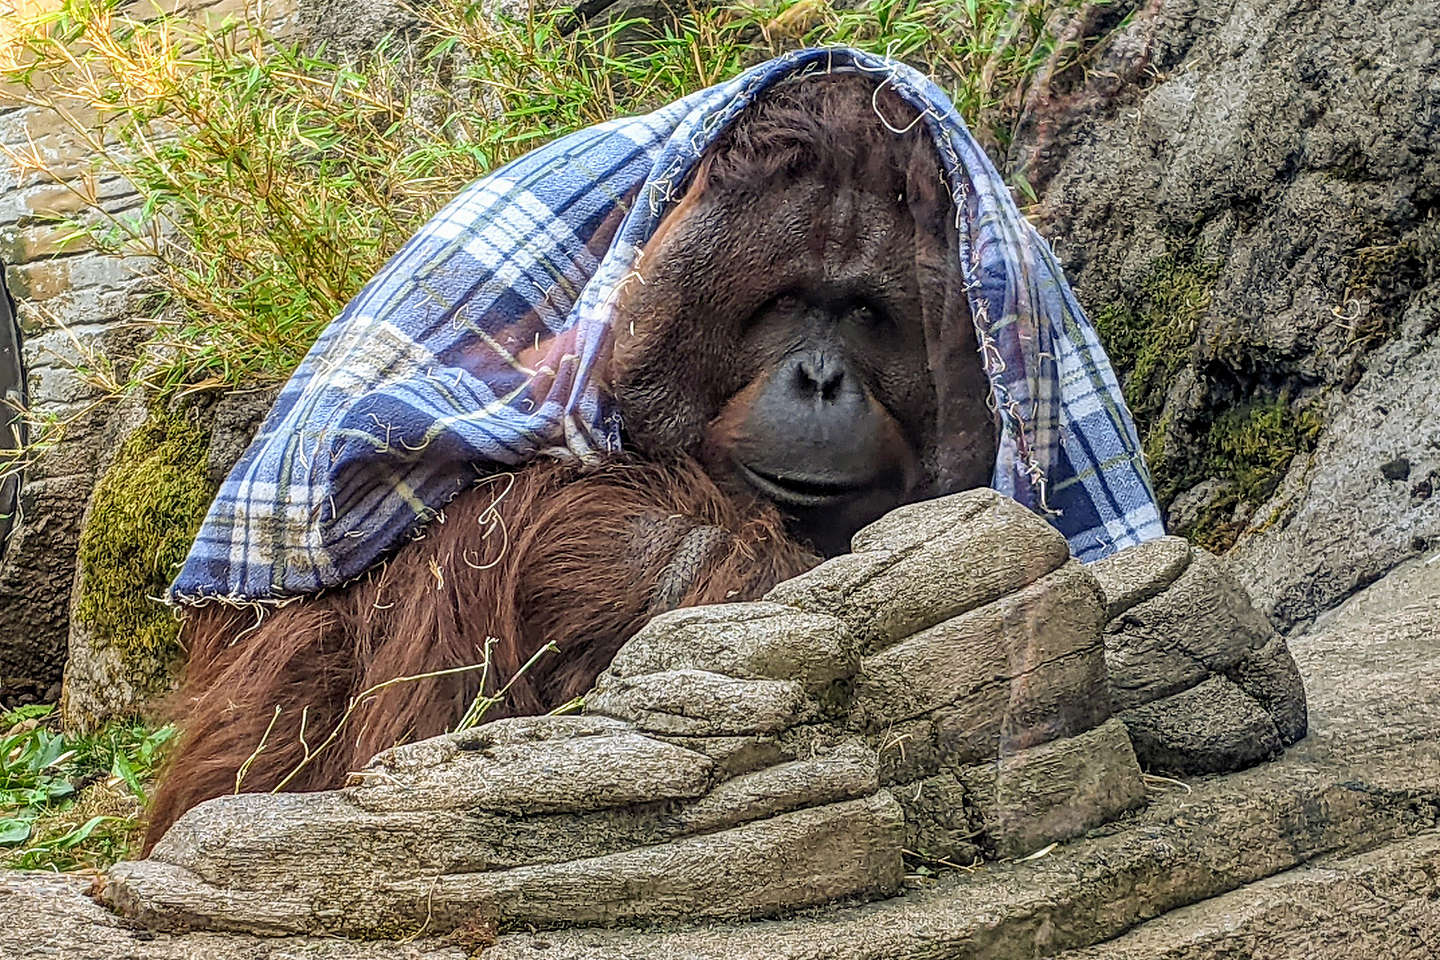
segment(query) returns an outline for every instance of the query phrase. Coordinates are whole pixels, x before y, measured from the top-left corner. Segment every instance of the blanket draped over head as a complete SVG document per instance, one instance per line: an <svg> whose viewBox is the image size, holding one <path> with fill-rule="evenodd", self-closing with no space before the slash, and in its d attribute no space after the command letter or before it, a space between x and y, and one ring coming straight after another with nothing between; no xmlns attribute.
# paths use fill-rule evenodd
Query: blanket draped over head
<svg viewBox="0 0 1440 960"><path fill-rule="evenodd" d="M915 107L935 144L958 214L957 276L965 285L1000 430L992 486L1049 517L1082 561L1164 534L1136 433L1111 367L1048 246L1020 214L1000 176L940 88L910 67L850 49L809 49L782 56L645 116L611 121L560 138L471 185L420 230L325 330L280 394L259 433L222 485L168 598L176 602L279 600L343 584L383 559L479 475L548 456L593 460L620 449L622 424L602 377L619 291L640 265L638 254L676 200L698 158L739 113L776 82L825 73L868 73ZM541 342L551 346L543 363L526 367L516 353Z"/></svg>

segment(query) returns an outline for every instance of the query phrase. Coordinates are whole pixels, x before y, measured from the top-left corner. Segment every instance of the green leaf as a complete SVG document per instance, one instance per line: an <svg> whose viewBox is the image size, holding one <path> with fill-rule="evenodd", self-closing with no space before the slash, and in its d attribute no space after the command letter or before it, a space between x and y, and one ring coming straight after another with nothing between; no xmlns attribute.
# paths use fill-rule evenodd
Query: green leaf
<svg viewBox="0 0 1440 960"><path fill-rule="evenodd" d="M70 781L62 779L53 779L44 784L45 801L53 801L67 797L75 793L75 787Z"/></svg>
<svg viewBox="0 0 1440 960"><path fill-rule="evenodd" d="M70 849L85 841L93 832L100 823L118 818L98 815L91 818L78 828L67 833L54 841L50 846L54 849L64 850Z"/></svg>
<svg viewBox="0 0 1440 960"><path fill-rule="evenodd" d="M0 820L0 845L14 845L22 843L29 838L31 831L31 825L28 821L13 818Z"/></svg>
<svg viewBox="0 0 1440 960"><path fill-rule="evenodd" d="M143 799L144 795L143 786L133 766L123 751L117 751L114 755L111 768L111 773L122 778L134 795Z"/></svg>
<svg viewBox="0 0 1440 960"><path fill-rule="evenodd" d="M29 704L5 712L3 719L0 723L10 725L30 719L40 719L48 716L56 709L54 704Z"/></svg>
<svg viewBox="0 0 1440 960"><path fill-rule="evenodd" d="M37 771L41 770L53 763L65 751L66 743L62 737L43 731L40 736L41 748L31 756L30 763L31 769Z"/></svg>

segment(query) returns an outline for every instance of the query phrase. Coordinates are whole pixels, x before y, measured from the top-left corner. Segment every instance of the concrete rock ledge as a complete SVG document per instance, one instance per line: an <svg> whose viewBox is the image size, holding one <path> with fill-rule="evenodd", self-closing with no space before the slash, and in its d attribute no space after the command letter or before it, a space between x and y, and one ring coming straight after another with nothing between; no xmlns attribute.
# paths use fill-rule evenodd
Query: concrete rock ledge
<svg viewBox="0 0 1440 960"><path fill-rule="evenodd" d="M1190 713L1203 736L1161 740L1180 762L1239 767L1279 751L1305 723L1304 692L1287 650L1210 556L1168 539L1089 570L1073 562L1053 529L1002 496L979 491L898 510L858 535L855 551L777 588L764 602L680 611L658 618L621 651L580 717L513 719L387 751L340 792L219 797L182 817L147 861L116 865L100 896L126 920L82 899L75 888L5 879L0 900L51 897L85 937L132 924L141 942L117 935L114 956L308 956L317 935L397 942L411 956L534 957L1036 956L1113 937L1152 915L1237 888L1326 853L1347 853L1435 828L1440 795L1440 745L1408 739L1379 771L1424 771L1403 791L1374 782L1314 735L1277 763L1183 787L1141 777L1135 712ZM1218 715L1205 711L1220 680L1242 692L1254 709ZM1264 754L1229 748L1271 729ZM1430 702L1432 730L1440 730L1440 702Z"/></svg>
<svg viewBox="0 0 1440 960"><path fill-rule="evenodd" d="M763 602L684 610L657 618L622 650L578 717L513 719L395 749L379 756L344 790L309 795L224 797L199 806L179 821L146 861L116 865L105 884L104 899L119 912L154 928L372 937L419 930L440 933L474 924L549 928L774 916L843 899L880 899L901 891L906 857L953 863L1024 854L1111 820L1143 804L1146 790L1125 726L1110 716L1104 643L1105 597L1053 528L1018 505L988 490L899 509L857 536L856 550L778 588Z"/></svg>

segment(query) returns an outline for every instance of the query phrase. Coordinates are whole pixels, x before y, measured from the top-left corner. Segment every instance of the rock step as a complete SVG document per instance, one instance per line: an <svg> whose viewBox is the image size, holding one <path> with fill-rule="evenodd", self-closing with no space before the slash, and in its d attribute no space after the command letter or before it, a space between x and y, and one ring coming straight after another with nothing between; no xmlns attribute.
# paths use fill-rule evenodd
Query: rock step
<svg viewBox="0 0 1440 960"><path fill-rule="evenodd" d="M1428 960L1440 954L1440 833L1433 832L1388 844L1364 854L1304 865L1225 895L1166 914L1102 944L1061 954L1056 960L1225 960L1236 957L1270 960L1382 957L1398 960Z"/></svg>

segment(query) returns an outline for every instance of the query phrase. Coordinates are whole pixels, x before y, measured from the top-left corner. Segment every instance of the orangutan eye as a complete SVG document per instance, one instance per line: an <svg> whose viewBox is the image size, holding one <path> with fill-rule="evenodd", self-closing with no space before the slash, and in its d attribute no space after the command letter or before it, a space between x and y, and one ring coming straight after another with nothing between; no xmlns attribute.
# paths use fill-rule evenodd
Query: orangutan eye
<svg viewBox="0 0 1440 960"><path fill-rule="evenodd" d="M852 305L847 318L852 325L859 329L869 332L884 332L894 329L894 323L889 314L874 303L864 300L858 300Z"/></svg>

